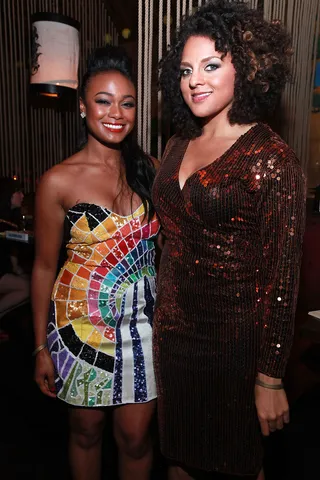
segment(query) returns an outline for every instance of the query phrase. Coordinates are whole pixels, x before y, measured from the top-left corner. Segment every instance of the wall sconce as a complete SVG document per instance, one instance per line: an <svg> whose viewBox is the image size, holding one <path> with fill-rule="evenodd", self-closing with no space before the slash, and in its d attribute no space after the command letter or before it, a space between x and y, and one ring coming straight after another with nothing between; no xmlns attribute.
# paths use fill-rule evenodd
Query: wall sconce
<svg viewBox="0 0 320 480"><path fill-rule="evenodd" d="M80 23L69 17L61 14L40 12L31 16L32 24L32 57L30 85L30 90L32 94L54 98L58 98L72 95L75 96L77 91L78 83L79 45L79 37Z"/></svg>

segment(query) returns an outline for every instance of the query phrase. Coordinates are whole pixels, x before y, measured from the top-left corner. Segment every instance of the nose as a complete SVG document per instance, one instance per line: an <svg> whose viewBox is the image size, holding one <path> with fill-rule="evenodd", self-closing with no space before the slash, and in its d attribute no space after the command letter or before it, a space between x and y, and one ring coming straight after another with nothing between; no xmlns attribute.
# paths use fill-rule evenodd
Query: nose
<svg viewBox="0 0 320 480"><path fill-rule="evenodd" d="M116 103L115 103L111 105L109 111L109 117L116 119L118 119L122 118L122 111L120 106Z"/></svg>
<svg viewBox="0 0 320 480"><path fill-rule="evenodd" d="M194 89L195 88L199 85L203 85L204 83L204 77L203 72L202 72L198 69L194 69L192 72L192 73L189 78L189 84L190 88Z"/></svg>

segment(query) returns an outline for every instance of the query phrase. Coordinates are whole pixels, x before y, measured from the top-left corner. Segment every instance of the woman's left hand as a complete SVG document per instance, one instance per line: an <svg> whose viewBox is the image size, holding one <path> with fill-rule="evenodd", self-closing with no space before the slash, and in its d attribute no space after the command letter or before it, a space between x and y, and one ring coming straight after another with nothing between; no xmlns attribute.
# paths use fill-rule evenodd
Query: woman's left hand
<svg viewBox="0 0 320 480"><path fill-rule="evenodd" d="M257 411L262 433L264 436L268 436L272 432L282 429L284 424L289 422L289 408L286 394L284 389L276 390L271 389L257 385L255 385L255 400ZM281 379L271 378L259 372L258 377L262 382L272 385L281 384Z"/></svg>

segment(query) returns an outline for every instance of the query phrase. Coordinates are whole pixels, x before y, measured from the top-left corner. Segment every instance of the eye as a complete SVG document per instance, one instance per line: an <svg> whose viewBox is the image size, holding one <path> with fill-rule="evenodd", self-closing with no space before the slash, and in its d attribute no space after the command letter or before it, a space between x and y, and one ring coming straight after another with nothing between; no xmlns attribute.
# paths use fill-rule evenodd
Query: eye
<svg viewBox="0 0 320 480"><path fill-rule="evenodd" d="M128 108L133 108L135 107L135 103L133 102L126 102L122 104L123 107Z"/></svg>
<svg viewBox="0 0 320 480"><path fill-rule="evenodd" d="M185 77L191 74L192 72L190 68L185 68L187 69L180 69L180 75L181 77Z"/></svg>
<svg viewBox="0 0 320 480"><path fill-rule="evenodd" d="M205 71L214 71L218 69L219 67L220 69L220 65L215 64L211 63L213 64L209 64L205 67Z"/></svg>
<svg viewBox="0 0 320 480"><path fill-rule="evenodd" d="M97 103L99 104L110 105L110 101L109 101L105 99L97 99L96 102Z"/></svg>

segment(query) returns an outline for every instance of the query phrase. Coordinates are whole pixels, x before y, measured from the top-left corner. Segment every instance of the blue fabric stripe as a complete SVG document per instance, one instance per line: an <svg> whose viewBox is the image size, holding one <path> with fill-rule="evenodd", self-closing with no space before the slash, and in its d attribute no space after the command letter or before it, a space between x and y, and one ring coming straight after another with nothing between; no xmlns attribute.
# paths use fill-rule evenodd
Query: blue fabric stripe
<svg viewBox="0 0 320 480"><path fill-rule="evenodd" d="M132 343L134 360L134 388L135 402L142 402L147 401L147 386L146 379L145 364L141 341L137 326L138 300L138 283L135 283L134 286L133 303L132 310L132 315L130 323L130 331L132 339Z"/></svg>
<svg viewBox="0 0 320 480"><path fill-rule="evenodd" d="M122 345L121 326L124 315L124 312L126 297L124 293L122 300L121 309L121 314L117 322L115 331L116 335L116 341L115 362L113 384L113 404L122 404L122 378L123 368Z"/></svg>

